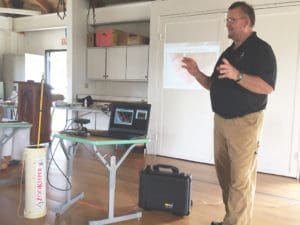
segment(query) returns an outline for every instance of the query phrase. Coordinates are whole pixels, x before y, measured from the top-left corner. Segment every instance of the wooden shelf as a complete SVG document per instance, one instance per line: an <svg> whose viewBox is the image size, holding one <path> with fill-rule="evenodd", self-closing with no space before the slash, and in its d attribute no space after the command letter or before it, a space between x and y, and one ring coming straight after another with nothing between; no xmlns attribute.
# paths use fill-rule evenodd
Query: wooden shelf
<svg viewBox="0 0 300 225"><path fill-rule="evenodd" d="M50 13L52 14L47 14L31 16L25 17L15 18L13 24L14 22L14 26L13 30L16 32L23 32L40 30L53 29L65 28L67 26L66 21L67 20L62 20L58 17L56 13Z"/></svg>
<svg viewBox="0 0 300 225"><path fill-rule="evenodd" d="M124 22L148 21L150 20L150 9L152 2L140 2L136 3L133 3L121 4L96 8L95 10L96 18L95 25ZM90 20L89 24L93 25L93 21Z"/></svg>
<svg viewBox="0 0 300 225"><path fill-rule="evenodd" d="M6 14L26 16L40 15L41 13L40 11L28 10L21 9L7 8L0 7L0 14Z"/></svg>
<svg viewBox="0 0 300 225"><path fill-rule="evenodd" d="M141 2L137 3L120 4L111 6L96 8L96 18L95 25L124 22L149 21L150 19L150 9L152 2ZM51 29L55 29L66 28L67 24L66 20L60 20L56 13L44 14L41 15L41 12L37 11L29 10L14 9L10 8L0 8L0 14L11 14L24 15L13 19L13 32L24 32L40 30ZM92 24L91 20L90 22L91 26Z"/></svg>

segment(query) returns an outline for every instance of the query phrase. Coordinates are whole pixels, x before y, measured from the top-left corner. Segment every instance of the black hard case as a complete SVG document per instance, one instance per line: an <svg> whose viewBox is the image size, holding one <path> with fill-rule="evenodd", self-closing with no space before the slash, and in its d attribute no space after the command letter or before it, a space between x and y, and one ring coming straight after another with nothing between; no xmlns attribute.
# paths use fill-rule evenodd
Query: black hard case
<svg viewBox="0 0 300 225"><path fill-rule="evenodd" d="M183 173L179 173L178 168L173 166L161 164L151 166L149 165L144 169L140 171L139 192L139 200L138 205L142 208L146 210L157 210L168 211L181 216L188 215L190 211L191 203L191 175L187 175Z"/></svg>

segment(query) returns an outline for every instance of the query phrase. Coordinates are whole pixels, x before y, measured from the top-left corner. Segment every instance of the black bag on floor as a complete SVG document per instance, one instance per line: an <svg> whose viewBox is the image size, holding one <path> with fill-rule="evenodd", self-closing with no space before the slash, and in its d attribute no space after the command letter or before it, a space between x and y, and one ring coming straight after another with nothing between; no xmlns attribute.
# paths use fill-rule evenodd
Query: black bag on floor
<svg viewBox="0 0 300 225"><path fill-rule="evenodd" d="M168 165L160 164L151 166L149 164L146 168L140 171L139 190L139 200L138 205L142 208L146 210L159 210L168 211L181 216L185 215L189 215L191 204L191 176L183 173L179 173L178 168Z"/></svg>

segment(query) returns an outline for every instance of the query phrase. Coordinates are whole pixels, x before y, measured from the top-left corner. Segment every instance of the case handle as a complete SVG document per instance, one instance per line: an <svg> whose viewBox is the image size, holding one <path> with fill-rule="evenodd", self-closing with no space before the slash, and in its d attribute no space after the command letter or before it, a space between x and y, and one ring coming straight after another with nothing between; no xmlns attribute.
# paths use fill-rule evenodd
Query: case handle
<svg viewBox="0 0 300 225"><path fill-rule="evenodd" d="M153 170L155 171L159 171L159 168L170 169L171 169L173 173L178 174L179 172L178 168L174 166L163 164L155 164L157 165L153 165Z"/></svg>

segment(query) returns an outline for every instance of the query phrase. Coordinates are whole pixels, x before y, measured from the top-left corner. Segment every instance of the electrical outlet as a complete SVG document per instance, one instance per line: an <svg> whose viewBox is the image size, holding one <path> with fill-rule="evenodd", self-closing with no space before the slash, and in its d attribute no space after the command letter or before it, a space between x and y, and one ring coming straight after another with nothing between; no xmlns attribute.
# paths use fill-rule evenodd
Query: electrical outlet
<svg viewBox="0 0 300 225"><path fill-rule="evenodd" d="M84 85L85 88L88 88L88 84L87 81Z"/></svg>

